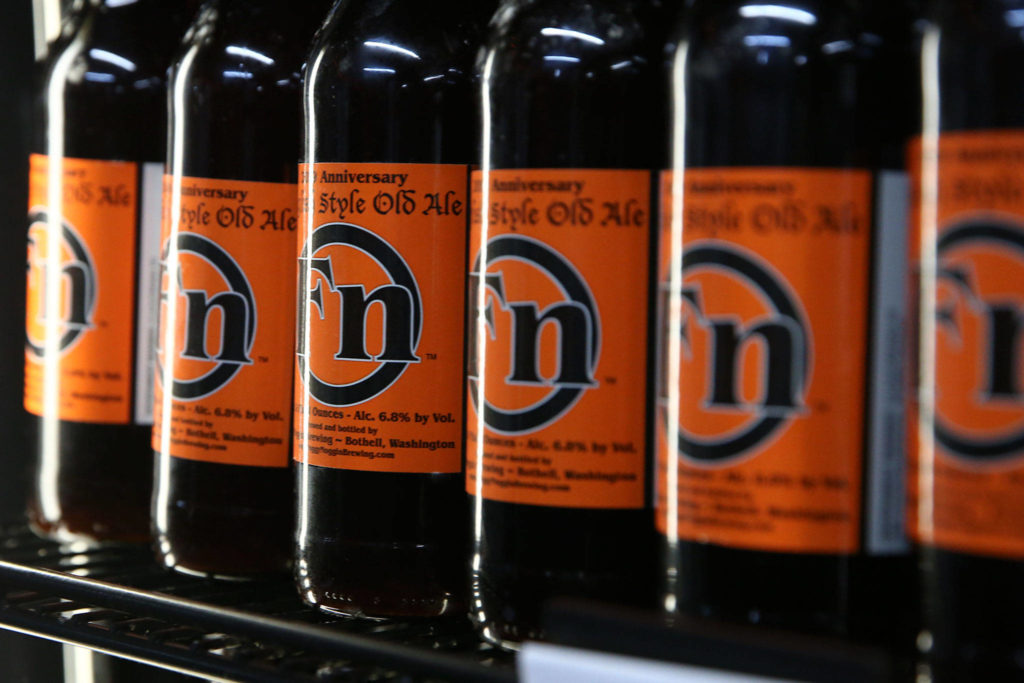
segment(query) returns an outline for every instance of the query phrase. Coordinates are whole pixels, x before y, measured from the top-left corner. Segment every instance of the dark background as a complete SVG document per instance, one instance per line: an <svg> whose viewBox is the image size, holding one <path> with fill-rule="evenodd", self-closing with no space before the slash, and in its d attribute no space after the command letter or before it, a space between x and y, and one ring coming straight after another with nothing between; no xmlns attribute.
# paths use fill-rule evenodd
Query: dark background
<svg viewBox="0 0 1024 683"><path fill-rule="evenodd" d="M0 28L0 136L0 521L18 520L24 513L29 461L25 452L24 424L21 403L24 351L23 343L27 193L27 165L34 52L30 1L6 1ZM0 682L60 681L62 677L61 645L0 630Z"/></svg>
<svg viewBox="0 0 1024 683"><path fill-rule="evenodd" d="M31 4L28 0L7 1L0 29L0 70L3 86L0 90L0 520L23 514L29 459L24 451L25 437L21 403L24 351L23 343L27 194L27 168L30 121L29 104L34 79Z"/></svg>
<svg viewBox="0 0 1024 683"><path fill-rule="evenodd" d="M30 132L35 124L31 115L31 99L35 84L33 27L30 0L4 0L3 19L0 23L0 187L0 524L15 523L24 518L31 460L25 449L25 424L22 406L24 347L23 341L27 212L27 172ZM0 683L55 683L63 680L62 645L40 639L0 630ZM102 656L94 656L91 661L93 673L97 682L183 680L173 675Z"/></svg>

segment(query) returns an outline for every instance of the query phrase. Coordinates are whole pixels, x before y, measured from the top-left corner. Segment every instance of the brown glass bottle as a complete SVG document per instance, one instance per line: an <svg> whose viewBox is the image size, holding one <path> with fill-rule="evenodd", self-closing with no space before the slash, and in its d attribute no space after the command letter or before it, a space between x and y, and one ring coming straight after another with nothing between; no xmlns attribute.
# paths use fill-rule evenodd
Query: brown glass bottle
<svg viewBox="0 0 1024 683"><path fill-rule="evenodd" d="M218 0L205 4L186 38L171 72L168 178L171 205L165 230L163 286L168 288L168 272L191 273L188 259L214 258L231 288L218 300L212 290L200 295L188 291L188 306L178 305L183 299L165 293L161 340L164 350L178 343L167 316L191 314L194 297L200 296L203 336L219 314L222 328L220 347L204 335L197 348L176 346L172 363L177 374L182 363L195 362L212 384L178 388L184 379L162 375L157 387L167 393L157 412L175 417L159 421L153 435L157 459L153 514L158 555L166 566L188 573L242 577L285 571L290 563L293 512L289 432L293 337L294 257L297 163L301 149L301 71L308 45L327 12L327 1L290 4L280 0ZM228 301L236 310L212 312L218 301ZM241 329L236 334L227 321L236 319L243 310ZM216 355L217 362L188 361L189 354L200 357ZM220 363L234 352L241 353L240 364ZM271 385L260 384L272 375Z"/></svg>
<svg viewBox="0 0 1024 683"><path fill-rule="evenodd" d="M1024 75L1013 66L1024 56L1024 3L1014 0L931 2L921 51L923 106L921 138L911 149L915 243L921 261L920 316L920 423L916 426L918 451L911 460L911 528L920 543L924 609L920 644L934 682L1007 681L1024 679L1024 596L1018 588L1024 571L1020 501L1024 454L1020 429L1022 412L1019 327L1005 322L1020 319L1024 249L1024 204L1020 179L1024 170Z"/></svg>
<svg viewBox="0 0 1024 683"><path fill-rule="evenodd" d="M416 0L358 0L338 6L310 56L306 87L307 143L304 192L318 207L322 197L365 194L367 202L346 212L316 209L304 218L300 310L300 376L296 384L296 477L299 493L296 580L304 600L322 609L372 617L462 615L466 610L468 531L462 469L463 341L468 172L475 144L472 61L486 21L495 3L420 2ZM330 312L325 291L335 286L370 283L378 276L374 269L358 270L360 255L347 241L320 238L345 221L381 240L380 247L408 262L413 282L407 282L415 296L416 339L409 344L413 359L408 363L352 361L334 353L349 343L345 311ZM408 173L401 183L327 182L328 174ZM375 197L403 193L415 203L398 223L390 205L370 202ZM380 458L353 458L323 450L340 446L357 447ZM380 321L371 317L366 324L367 352L388 354L371 340ZM359 392L389 367L402 369L368 393ZM346 369L352 373L344 392L330 379ZM377 431L387 446L364 442L367 428ZM327 258L332 264L331 280L313 266ZM393 301L386 304L389 322L401 313ZM430 203L430 195L445 197L450 210ZM394 438L407 442L388 458Z"/></svg>
<svg viewBox="0 0 1024 683"><path fill-rule="evenodd" d="M683 197L681 228L663 243L682 273L676 306L681 323L663 329L682 359L666 395L678 388L678 431L664 431L678 476L677 539L670 539L671 604L684 613L868 640L909 658L916 615L914 565L904 530L903 368L904 364L906 181L901 149L912 133L917 109L912 38L913 12L909 3L791 1L767 4L734 0L692 3L676 35L673 140L676 207ZM754 337L765 345L737 365L722 359ZM753 323L746 303L751 293L769 303ZM790 258L805 248L812 257Z"/></svg>
<svg viewBox="0 0 1024 683"><path fill-rule="evenodd" d="M660 59L667 10L659 2L541 1L505 4L496 15L489 38L478 60L483 105L482 172L474 174L470 258L469 407L467 411L467 490L475 496L471 616L486 639L507 645L542 636L542 611L547 600L565 596L644 606L655 605L655 538L648 494L646 385L652 357L649 345L651 252L650 171L661 162L664 103ZM547 343L539 326L554 328ZM549 344L559 338L560 353Z"/></svg>
<svg viewBox="0 0 1024 683"><path fill-rule="evenodd" d="M65 34L52 46L37 104L40 124L33 163L32 231L40 230L60 212L73 226L92 259L76 264L58 254L30 254L29 332L26 353L26 405L29 409L29 446L38 459L30 515L35 530L60 538L142 541L148 537L152 466L149 442L151 415L149 393L152 359L144 340L151 334L144 308L148 292L144 278L147 258L143 237L160 218L159 190L153 202L152 186L163 168L166 109L166 69L195 7L185 2L172 7L156 0L140 0L133 3L108 2L80 3L65 22ZM38 266L55 258L60 262L48 270L70 283L73 271L85 262L91 267L77 270L93 290L82 333L71 341L66 324L47 330L63 339L48 347L46 321L38 315L44 290ZM116 225L89 212L108 210L97 203L103 190L119 205ZM111 252L111 244L129 249L129 254ZM54 213L52 199L67 197ZM72 175L49 172L62 167ZM29 238L41 247L37 232ZM101 375L90 379L90 369Z"/></svg>

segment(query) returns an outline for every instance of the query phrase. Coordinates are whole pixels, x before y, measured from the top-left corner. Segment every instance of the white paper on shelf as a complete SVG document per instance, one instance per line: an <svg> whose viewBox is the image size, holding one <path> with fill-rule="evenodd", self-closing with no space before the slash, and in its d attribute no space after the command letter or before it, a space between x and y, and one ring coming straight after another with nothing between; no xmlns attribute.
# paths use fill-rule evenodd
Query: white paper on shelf
<svg viewBox="0 0 1024 683"><path fill-rule="evenodd" d="M867 437L868 472L865 487L865 552L875 555L903 555L910 551L905 524L906 490L906 459L905 438L906 380L905 376L908 288L907 228L909 217L909 181L906 173L885 171L879 174L877 184L877 209L874 252L874 278L872 365L870 369L871 393L869 405L871 430Z"/></svg>
<svg viewBox="0 0 1024 683"><path fill-rule="evenodd" d="M144 163L142 167L140 226L139 232L137 300L137 324L135 394L135 410L134 423L138 425L152 425L154 417L154 386L156 370L156 338L158 331L160 304L160 270L161 232L164 167L162 163Z"/></svg>
<svg viewBox="0 0 1024 683"><path fill-rule="evenodd" d="M524 644L517 663L518 679L521 683L572 683L577 681L589 683L787 683L782 679L770 678L651 660L541 643L528 642Z"/></svg>

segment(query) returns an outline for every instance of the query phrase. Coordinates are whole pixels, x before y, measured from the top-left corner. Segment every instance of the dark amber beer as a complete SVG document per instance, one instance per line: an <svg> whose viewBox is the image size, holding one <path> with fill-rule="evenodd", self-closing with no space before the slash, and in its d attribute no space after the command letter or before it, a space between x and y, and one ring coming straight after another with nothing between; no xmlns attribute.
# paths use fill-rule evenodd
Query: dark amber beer
<svg viewBox="0 0 1024 683"><path fill-rule="evenodd" d="M291 394L293 372L298 192L296 183L301 144L301 71L310 40L327 12L327 1L292 4L279 0L215 0L204 5L171 70L168 167L164 187L166 203L160 274L160 326L153 449L158 453L152 515L161 562L182 572L241 577L284 571L290 564L293 503L290 472Z"/></svg>
<svg viewBox="0 0 1024 683"><path fill-rule="evenodd" d="M97 2L77 7L65 25L65 34L54 44L36 106L42 126L30 164L25 372L24 399L30 422L29 441L37 459L30 517L35 530L63 539L144 541L148 536L152 465L149 445L151 427L156 260L159 235L166 101L166 68L192 15L188 4L141 0L133 3Z"/></svg>
<svg viewBox="0 0 1024 683"><path fill-rule="evenodd" d="M911 134L916 114L914 60L910 50L912 17L903 5L800 0L775 3L697 0L683 18L673 53L673 170L663 177L664 207L661 254L663 359L656 428L661 473L657 522L669 546L669 607L684 613L859 638L908 653L913 644L913 566L904 529L904 331L907 325L907 182L900 151Z"/></svg>
<svg viewBox="0 0 1024 683"><path fill-rule="evenodd" d="M655 604L655 539L649 502L647 381L653 354L649 350L652 292L649 280L652 247L651 174L662 154L664 96L660 67L665 10L657 2L541 2L507 3L498 12L477 66L482 88L483 125L481 170L473 173L470 265L466 488L474 500L473 617L485 639L507 645L542 635L542 606L552 597L569 596L648 606Z"/></svg>
<svg viewBox="0 0 1024 683"><path fill-rule="evenodd" d="M476 142L472 74L473 57L494 2L421 2L417 0L352 0L337 7L309 58L306 85L306 161L302 173L303 193L295 420L298 502L296 580L305 601L326 610L371 617L460 615L466 613L468 526L463 477L464 346L468 176Z"/></svg>
<svg viewBox="0 0 1024 683"><path fill-rule="evenodd" d="M934 3L920 51L924 100L921 135L910 148L914 195L913 248L920 258L919 421L911 454L911 529L921 545L924 574L924 627L919 642L931 665L932 681L1004 681L1024 679L1024 597L1018 587L1024 572L1024 449L1020 323L1024 301L1024 74L1013 65L1024 58L1024 2L990 1L972 2L945 1Z"/></svg>

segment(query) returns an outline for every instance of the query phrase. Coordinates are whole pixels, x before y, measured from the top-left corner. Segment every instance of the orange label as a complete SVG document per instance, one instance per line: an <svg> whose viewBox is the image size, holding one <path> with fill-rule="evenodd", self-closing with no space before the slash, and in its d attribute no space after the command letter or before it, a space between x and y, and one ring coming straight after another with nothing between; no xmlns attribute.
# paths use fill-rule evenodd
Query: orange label
<svg viewBox="0 0 1024 683"><path fill-rule="evenodd" d="M303 223L310 231L300 249L300 318L295 397L295 458L316 466L355 470L410 473L459 473L462 468L462 433L467 167L463 165L410 164L323 163L300 167L307 196L303 204Z"/></svg>
<svg viewBox="0 0 1024 683"><path fill-rule="evenodd" d="M854 553L859 547L871 231L872 176L864 171L812 169L748 168L687 170L683 192L682 253L677 258L675 316L667 316L665 334L678 359L674 386L664 389L655 421L660 469L657 518L661 533L669 533L669 505L675 506L674 524L679 538L733 547L782 552ZM669 282L668 262L673 251L670 209L663 226L663 280ZM664 204L672 206L671 173L663 177ZM675 479L676 499L669 503L668 480ZM675 422L667 422L671 405Z"/></svg>
<svg viewBox="0 0 1024 683"><path fill-rule="evenodd" d="M467 414L467 491L491 500L556 507L638 509L644 507L645 436L650 208L650 173L630 170L530 170L473 172L470 289L470 319L476 326L470 337Z"/></svg>
<svg viewBox="0 0 1024 683"><path fill-rule="evenodd" d="M920 139L911 146L911 162L918 194L913 203L920 223L921 251L935 257L934 312L933 339L923 345L934 350L933 372L921 375L925 382L934 375L934 423L931 437L917 444L923 448L934 443L934 452L913 450L911 460L912 487L911 528L918 540L950 550L1020 559L1024 554L1024 369L1021 359L1024 324L1024 131L947 133L940 136L937 150L922 151ZM927 515L917 518L919 503Z"/></svg>
<svg viewBox="0 0 1024 683"><path fill-rule="evenodd" d="M95 423L122 424L132 423L136 234L139 206L138 191L139 169L136 163L63 158L53 163L44 155L30 156L30 210L28 234L26 336L24 403L26 410L38 416L52 415L64 420Z"/></svg>
<svg viewBox="0 0 1024 683"><path fill-rule="evenodd" d="M297 187L292 184L167 177L161 277L161 305L153 448L180 458L228 464L286 468L290 448L292 374L295 332L296 263L293 256L297 237Z"/></svg>

